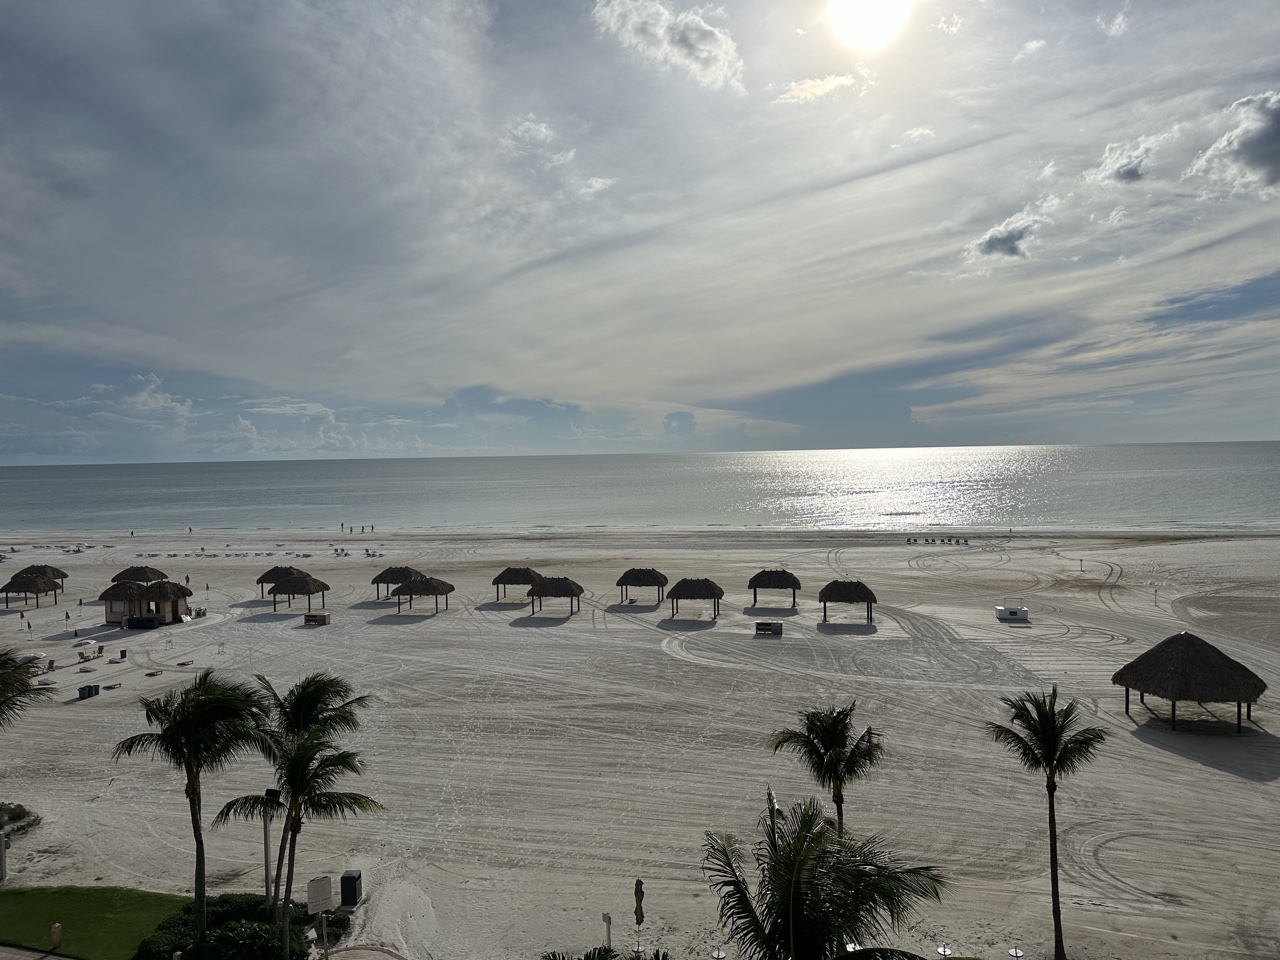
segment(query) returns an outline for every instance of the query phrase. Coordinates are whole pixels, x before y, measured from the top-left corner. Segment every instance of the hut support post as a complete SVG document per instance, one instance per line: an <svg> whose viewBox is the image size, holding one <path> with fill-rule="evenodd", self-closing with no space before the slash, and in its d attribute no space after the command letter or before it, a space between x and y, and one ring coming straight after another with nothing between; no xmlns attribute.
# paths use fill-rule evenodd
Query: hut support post
<svg viewBox="0 0 1280 960"><path fill-rule="evenodd" d="M1171 729L1176 729L1176 708L1177 700L1171 702Z"/></svg>
<svg viewBox="0 0 1280 960"><path fill-rule="evenodd" d="M1252 701L1246 704L1246 718L1251 720Z"/></svg>
<svg viewBox="0 0 1280 960"><path fill-rule="evenodd" d="M792 604L791 606L794 610L797 606L797 594L794 588L792 592L793 593Z"/></svg>
<svg viewBox="0 0 1280 960"><path fill-rule="evenodd" d="M1140 703L1145 705L1145 692L1140 690Z"/></svg>
<svg viewBox="0 0 1280 960"><path fill-rule="evenodd" d="M1125 711L1126 715L1130 715L1130 688L1126 686L1125 689Z"/></svg>
<svg viewBox="0 0 1280 960"><path fill-rule="evenodd" d="M823 622L828 622L828 605L824 600L823 605Z"/></svg>
<svg viewBox="0 0 1280 960"><path fill-rule="evenodd" d="M435 613L438 614L439 612L439 599L438 594L435 598Z"/></svg>
<svg viewBox="0 0 1280 960"><path fill-rule="evenodd" d="M1242 706L1241 702L1237 701L1237 731L1238 733L1242 732Z"/></svg>

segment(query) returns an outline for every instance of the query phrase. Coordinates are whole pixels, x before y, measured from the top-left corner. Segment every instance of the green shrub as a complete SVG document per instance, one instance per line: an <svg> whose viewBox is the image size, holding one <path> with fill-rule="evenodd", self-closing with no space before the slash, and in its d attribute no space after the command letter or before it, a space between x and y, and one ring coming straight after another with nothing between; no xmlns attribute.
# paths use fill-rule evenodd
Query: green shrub
<svg viewBox="0 0 1280 960"><path fill-rule="evenodd" d="M228 893L208 898L206 904L207 942L202 945L195 945L194 904L189 902L160 921L153 932L140 943L133 960L170 960L174 951L183 951L184 960L276 960L280 951L280 933L264 895ZM290 960L306 960L310 952L306 932L310 922L304 905L295 901L290 933Z"/></svg>

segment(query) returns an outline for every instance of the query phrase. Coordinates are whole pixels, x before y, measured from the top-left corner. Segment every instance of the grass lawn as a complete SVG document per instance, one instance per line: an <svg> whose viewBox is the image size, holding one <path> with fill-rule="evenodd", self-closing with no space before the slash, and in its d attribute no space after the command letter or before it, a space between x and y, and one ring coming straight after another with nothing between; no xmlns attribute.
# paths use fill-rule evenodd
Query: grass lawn
<svg viewBox="0 0 1280 960"><path fill-rule="evenodd" d="M186 897L113 887L35 887L0 890L0 943L37 950L47 950L51 947L50 932L53 922L62 923L63 939L59 955L87 960L130 960L142 939L151 933L158 922L191 899Z"/></svg>

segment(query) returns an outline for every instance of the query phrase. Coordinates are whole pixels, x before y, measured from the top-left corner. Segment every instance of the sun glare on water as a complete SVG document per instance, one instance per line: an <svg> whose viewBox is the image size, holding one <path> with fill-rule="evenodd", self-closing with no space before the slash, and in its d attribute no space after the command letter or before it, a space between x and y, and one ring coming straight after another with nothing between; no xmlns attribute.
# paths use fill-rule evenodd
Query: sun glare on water
<svg viewBox="0 0 1280 960"><path fill-rule="evenodd" d="M828 15L836 35L845 43L862 52L873 52L889 44L901 31L908 21L913 0L829 0Z"/></svg>

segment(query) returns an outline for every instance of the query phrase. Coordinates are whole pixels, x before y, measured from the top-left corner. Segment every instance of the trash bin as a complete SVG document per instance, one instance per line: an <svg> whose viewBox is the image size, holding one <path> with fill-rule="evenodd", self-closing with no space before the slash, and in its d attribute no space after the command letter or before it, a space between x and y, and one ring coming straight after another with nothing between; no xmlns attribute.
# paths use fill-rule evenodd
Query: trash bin
<svg viewBox="0 0 1280 960"><path fill-rule="evenodd" d="M359 905L362 898L362 875L360 870L347 870L342 875L340 883L341 891L341 906L354 908Z"/></svg>
<svg viewBox="0 0 1280 960"><path fill-rule="evenodd" d="M96 696L100 695L100 690L101 688L99 684L92 684L92 696Z"/></svg>
<svg viewBox="0 0 1280 960"><path fill-rule="evenodd" d="M83 685L78 687L78 700L85 700L90 694L89 692L91 688Z"/></svg>
<svg viewBox="0 0 1280 960"><path fill-rule="evenodd" d="M120 659L127 659L127 649L120 649Z"/></svg>

